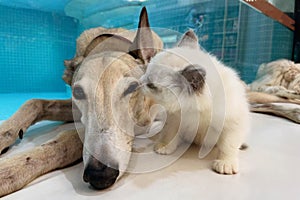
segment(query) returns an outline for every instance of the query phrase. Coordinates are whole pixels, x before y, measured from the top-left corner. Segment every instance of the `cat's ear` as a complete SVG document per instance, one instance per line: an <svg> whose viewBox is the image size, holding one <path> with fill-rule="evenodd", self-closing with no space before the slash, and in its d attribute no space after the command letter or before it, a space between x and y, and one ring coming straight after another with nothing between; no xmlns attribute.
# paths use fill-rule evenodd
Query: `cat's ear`
<svg viewBox="0 0 300 200"><path fill-rule="evenodd" d="M178 42L177 46L180 47L198 48L199 48L198 40L197 35L193 32L195 31L190 30L186 32L185 33L182 37L180 41Z"/></svg>
<svg viewBox="0 0 300 200"><path fill-rule="evenodd" d="M181 74L185 79L188 83L190 88L189 92L200 92L201 94L203 87L204 89L205 82L206 72L201 66L197 65L189 65L179 73L181 73Z"/></svg>

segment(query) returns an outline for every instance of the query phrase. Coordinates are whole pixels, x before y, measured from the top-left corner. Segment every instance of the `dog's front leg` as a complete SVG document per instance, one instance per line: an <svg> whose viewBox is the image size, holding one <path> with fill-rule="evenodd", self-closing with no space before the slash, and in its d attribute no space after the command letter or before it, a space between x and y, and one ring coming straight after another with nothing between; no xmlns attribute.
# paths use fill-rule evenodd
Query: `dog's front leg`
<svg viewBox="0 0 300 200"><path fill-rule="evenodd" d="M30 182L36 178L48 172L52 171L56 169L65 167L81 159L82 155L82 143L76 130L69 130L61 133L54 139L44 144L26 152L17 155L9 158L4 158L0 159L0 197L9 194L22 188Z"/></svg>
<svg viewBox="0 0 300 200"><path fill-rule="evenodd" d="M18 137L21 139L23 138L23 135L29 126L39 121L44 120L67 121L73 121L72 107L72 103L71 99L69 100L45 100L33 99L28 101L23 105L21 107L12 117L5 121L0 125L0 152L6 149L12 144L13 144Z"/></svg>

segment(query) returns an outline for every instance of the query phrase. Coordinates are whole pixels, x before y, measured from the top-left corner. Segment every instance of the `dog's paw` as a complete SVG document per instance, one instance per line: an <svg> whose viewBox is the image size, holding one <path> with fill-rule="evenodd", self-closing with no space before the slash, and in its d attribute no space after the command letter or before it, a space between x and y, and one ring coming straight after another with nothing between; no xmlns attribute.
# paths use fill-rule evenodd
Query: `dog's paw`
<svg viewBox="0 0 300 200"><path fill-rule="evenodd" d="M16 123L15 125L8 120L5 120L0 126L0 154L5 154L11 144L14 143L18 136L21 140L23 137L23 130L17 127L19 126Z"/></svg>
<svg viewBox="0 0 300 200"><path fill-rule="evenodd" d="M220 174L229 174L227 175L237 174L238 172L238 161L236 160L214 160L212 167L213 170Z"/></svg>
<svg viewBox="0 0 300 200"><path fill-rule="evenodd" d="M159 154L166 155L168 155L172 153L176 150L176 145L168 144L161 142L157 142L159 143L156 143L154 147L154 151Z"/></svg>

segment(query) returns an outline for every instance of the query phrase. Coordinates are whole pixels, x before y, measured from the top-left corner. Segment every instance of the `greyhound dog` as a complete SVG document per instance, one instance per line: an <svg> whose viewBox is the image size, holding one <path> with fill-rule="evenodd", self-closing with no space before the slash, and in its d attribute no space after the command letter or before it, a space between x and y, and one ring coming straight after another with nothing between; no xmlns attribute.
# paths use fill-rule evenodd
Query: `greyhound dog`
<svg viewBox="0 0 300 200"><path fill-rule="evenodd" d="M74 130L64 131L52 140L29 151L7 158L0 158L0 197L20 189L39 176L53 170L67 166L79 160L83 157L84 165L83 179L97 189L104 189L114 184L116 180L122 176L129 162L134 134L134 124L147 127L153 119L147 112L152 103L136 92L130 92L132 79L139 79L145 70L145 66L149 61L163 45L160 39L150 28L146 9L143 8L140 15L139 26L136 32L129 31L122 29L111 29L97 28L84 31L77 40L76 56L71 60L65 60L66 69L63 78L68 84L72 84L72 99L68 100L45 100L35 99L27 101L12 117L2 123L0 127L0 151L4 154L19 136L21 140L29 126L41 120L50 120L72 122L80 119L84 126L84 130ZM75 102L72 110L72 100ZM95 141L100 142L95 145Z"/></svg>
<svg viewBox="0 0 300 200"><path fill-rule="evenodd" d="M150 90L164 90L148 80L152 80L148 67L152 69L158 59L156 55L163 47L161 39L150 29L146 8L143 8L140 15L139 26L136 33L122 29L108 29L98 28L85 31L77 40L76 56L71 60L65 60L66 69L63 78L67 83L72 85L72 100L29 100L9 119L0 125L0 151L5 152L9 146L13 144L18 137L22 139L24 134L29 126L41 120L78 121L82 122L84 129L64 131L52 140L27 152L8 158L1 158L0 163L0 197L20 189L37 177L50 171L67 166L83 158L84 167L83 180L96 189L106 189L115 183L126 171L131 160L134 139L136 135L151 130L155 121L159 118L159 111L152 109L156 102L155 97L140 91L142 81ZM222 130L223 122L227 132L234 131L233 141L221 137L222 142L226 145L219 145L221 153L213 166L214 170L222 174L232 174L238 172L237 151L241 143L240 130L247 132L247 116L241 121L235 117L242 110L234 109L229 117L218 115L214 118L215 111L224 114L231 110L224 105L222 88L216 87L212 95L215 107L212 112L207 112L208 116L203 121L212 120L213 126L204 126L205 131L210 129L215 133ZM183 85L172 85L178 93L173 93L180 99L186 99L186 94L193 96L196 92L199 97L204 92L209 98L209 91L204 89L206 70L196 70L200 76L193 74L193 70L188 69L182 71L188 80L181 80L186 84L190 79L190 83L182 97L180 91ZM228 88L238 82L237 76L227 68L221 72L230 76L220 75L219 79L208 74L207 81L218 81L230 83L225 92L233 93ZM189 104L183 104L183 127L189 119L200 122L199 116L195 111L193 98L189 98ZM230 105L234 105L241 96L241 107L244 114L248 115L247 106L243 90L238 83L236 88L241 94L232 96ZM165 102L160 102L165 106L170 118L167 122L168 125L175 125L171 130L176 130L181 123L173 112L168 112L172 105L176 105L175 101L169 104ZM196 38L188 32L178 44L183 46L188 43L194 48L199 48L197 41L187 42ZM171 154L176 148L168 149L160 139L154 150L162 154ZM165 65L182 64L186 53L194 54L187 48L185 53L174 60L165 59ZM213 134L212 140L207 141L208 146L214 146L218 139L217 135ZM157 76L163 78L157 81L174 80L162 73ZM197 133L199 123L187 124ZM184 138L189 141L199 136L194 135ZM234 126L240 122L243 126L239 129ZM164 98L161 94L162 100L171 101L174 99ZM200 62L209 60L206 56L204 60L197 60ZM207 71L215 69L207 67ZM221 65L217 61L213 61L218 65ZM149 61L155 57L154 62ZM219 70L214 75L218 76ZM205 105L210 103L203 101Z"/></svg>

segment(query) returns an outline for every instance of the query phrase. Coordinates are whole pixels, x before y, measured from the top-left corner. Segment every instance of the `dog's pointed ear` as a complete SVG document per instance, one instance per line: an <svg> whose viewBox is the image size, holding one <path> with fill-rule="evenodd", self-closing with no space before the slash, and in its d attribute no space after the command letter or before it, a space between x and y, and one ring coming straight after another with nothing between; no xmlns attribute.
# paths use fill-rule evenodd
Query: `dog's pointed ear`
<svg viewBox="0 0 300 200"><path fill-rule="evenodd" d="M180 47L199 48L197 47L199 47L197 35L193 32L195 31L190 30L186 32L185 33L179 42L178 42L177 46Z"/></svg>
<svg viewBox="0 0 300 200"><path fill-rule="evenodd" d="M133 44L129 49L131 55L132 55L136 58L140 58L144 63L148 63L153 56L155 55L156 51L154 48L154 44L152 32L150 28L147 11L145 7L143 7L140 16L138 28Z"/></svg>
<svg viewBox="0 0 300 200"><path fill-rule="evenodd" d="M189 92L201 92L204 86L205 82L206 72L201 66L197 65L189 65L179 73L181 73L181 74L186 80L189 84L190 88Z"/></svg>

